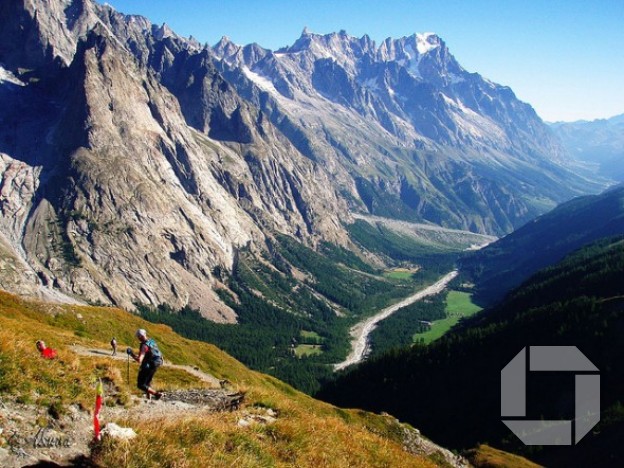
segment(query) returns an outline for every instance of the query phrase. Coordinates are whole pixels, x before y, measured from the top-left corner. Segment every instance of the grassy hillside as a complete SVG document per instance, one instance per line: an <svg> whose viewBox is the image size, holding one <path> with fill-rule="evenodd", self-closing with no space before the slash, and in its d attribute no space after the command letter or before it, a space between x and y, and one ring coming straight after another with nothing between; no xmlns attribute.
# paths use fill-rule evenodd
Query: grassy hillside
<svg viewBox="0 0 624 468"><path fill-rule="evenodd" d="M522 457L505 452L486 445L480 445L477 447L467 452L466 454L471 463L475 466L486 468L510 467L517 468L537 468L540 466Z"/></svg>
<svg viewBox="0 0 624 468"><path fill-rule="evenodd" d="M466 320L461 328L427 346L418 346L389 354L366 363L326 387L321 393L321 397L340 405L360 407L375 411L387 411L410 422L444 443L457 449L470 447L483 442L529 456L549 466L622 466L621 444L624 436L624 411L621 404L624 391L624 264L624 239L616 238L599 242L574 253L553 267L541 271L516 290L500 305ZM523 446L500 421L500 371L523 347L532 345L575 345L601 370L602 419L598 426L574 448L540 450ZM531 373L527 393L529 419L570 419L574 417L574 386L572 373Z"/></svg>
<svg viewBox="0 0 624 468"><path fill-rule="evenodd" d="M151 324L134 315L112 308L66 306L25 301L0 291L0 401L0 428L11 422L4 412L10 403L26 413L29 406L46 409L37 420L25 423L62 431L69 428L55 421L77 404L83 414L94 403L94 379L103 378L108 390L105 406L111 411L117 409L114 420L122 426L135 428L140 437L130 444L110 439L99 445L89 459L101 466L143 467L226 466L434 466L443 459L435 450L430 456L413 454L424 449L407 441L417 433L392 418L354 410L343 410L311 398L272 377L252 371L214 346L182 338L166 326ZM107 349L111 336L117 336L122 351L126 345L136 345L133 333L139 327L145 327L158 342L168 363L190 365L219 379L229 379L232 387L245 392L244 408L226 413L196 414L187 412L182 416L163 415L154 417L130 410L137 403L134 385L127 386L125 360L114 360L104 355L84 356L74 352L72 346L78 345L88 349ZM181 388L200 388L209 385L181 369L162 367L156 375L155 386L170 391ZM278 416L274 423L240 427L237 423L243 414L258 408L271 408ZM48 361L40 358L35 348L37 338L58 350L58 359ZM12 447L12 439L4 432L0 445L7 453ZM130 381L135 382L137 365L133 365Z"/></svg>
<svg viewBox="0 0 624 468"><path fill-rule="evenodd" d="M481 305L491 305L520 284L535 272L559 261L567 254L585 245L605 237L624 234L624 185L599 195L580 197L559 206L550 212L528 223L521 228L487 247L468 256L461 261L461 270L469 281L476 283L475 298Z"/></svg>

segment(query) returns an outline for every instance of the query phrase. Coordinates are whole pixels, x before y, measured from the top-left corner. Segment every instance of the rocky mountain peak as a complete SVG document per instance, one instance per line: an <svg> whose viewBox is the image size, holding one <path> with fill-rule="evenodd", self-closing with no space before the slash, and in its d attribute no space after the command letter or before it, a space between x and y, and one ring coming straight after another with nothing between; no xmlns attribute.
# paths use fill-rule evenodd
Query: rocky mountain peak
<svg viewBox="0 0 624 468"><path fill-rule="evenodd" d="M236 44L230 40L227 36L223 36L218 43L213 46L211 50L215 57L226 62L231 65L238 66L246 66L260 62L264 58L269 55L272 55L271 51L263 48L259 45L255 43L242 46Z"/></svg>
<svg viewBox="0 0 624 468"><path fill-rule="evenodd" d="M213 46L212 47L213 50L216 50L231 46L231 45L235 45L231 40L229 36L225 35L223 35L217 43Z"/></svg>
<svg viewBox="0 0 624 468"><path fill-rule="evenodd" d="M276 53L285 54L297 54L304 53L309 55L313 59L331 59L352 71L356 61L368 54L373 54L375 50L375 43L366 35L361 38L352 37L344 30L323 35L310 32L306 26L299 39L291 46L280 49Z"/></svg>
<svg viewBox="0 0 624 468"><path fill-rule="evenodd" d="M415 37L416 41L416 46L419 53L424 54L432 50L439 47L446 47L444 43L440 37L436 33L430 32L424 33L416 33L411 37Z"/></svg>
<svg viewBox="0 0 624 468"><path fill-rule="evenodd" d="M441 38L434 33L415 33L410 36L405 36L397 39L389 38L382 42L378 51L381 59L390 60L397 60L397 54L409 52L414 56L420 56L440 47L446 47Z"/></svg>
<svg viewBox="0 0 624 468"><path fill-rule="evenodd" d="M153 31L152 33L155 39L159 41L164 39L168 37L178 37L175 34L166 23L164 23L159 27L153 27Z"/></svg>
<svg viewBox="0 0 624 468"><path fill-rule="evenodd" d="M434 33L415 33L415 34L397 39L387 38L377 50L377 60L384 62L395 62L406 69L412 76L429 81L435 81L439 84L443 84L440 78L452 76L457 79L464 71L449 51L443 40Z"/></svg>
<svg viewBox="0 0 624 468"><path fill-rule="evenodd" d="M130 26L128 27L133 27L142 31L150 31L153 25L146 17L138 15L124 15L122 13L125 22ZM110 15L118 14L110 5L106 4L105 8L110 8Z"/></svg>
<svg viewBox="0 0 624 468"><path fill-rule="evenodd" d="M220 40L215 44L211 48L211 49L215 56L228 62L232 61L232 58L235 57L242 47L236 44L227 36L222 36Z"/></svg>

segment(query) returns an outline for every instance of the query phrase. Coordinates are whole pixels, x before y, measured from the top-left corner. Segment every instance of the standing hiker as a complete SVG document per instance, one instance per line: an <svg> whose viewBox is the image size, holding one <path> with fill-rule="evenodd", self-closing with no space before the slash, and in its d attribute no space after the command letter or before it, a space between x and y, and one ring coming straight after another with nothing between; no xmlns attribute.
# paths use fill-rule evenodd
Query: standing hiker
<svg viewBox="0 0 624 468"><path fill-rule="evenodd" d="M115 337L113 337L110 343L111 346L113 351L112 352L112 356L115 356L117 352L117 342Z"/></svg>
<svg viewBox="0 0 624 468"><path fill-rule="evenodd" d="M156 399L160 399L163 393L153 390L150 385L154 375L157 369L163 362L162 354L153 338L148 339L146 330L142 329L138 329L135 335L140 342L139 354L135 355L131 347L127 347L127 354L140 364L140 369L138 375L137 384L138 388L146 392L146 396L149 400L152 396Z"/></svg>

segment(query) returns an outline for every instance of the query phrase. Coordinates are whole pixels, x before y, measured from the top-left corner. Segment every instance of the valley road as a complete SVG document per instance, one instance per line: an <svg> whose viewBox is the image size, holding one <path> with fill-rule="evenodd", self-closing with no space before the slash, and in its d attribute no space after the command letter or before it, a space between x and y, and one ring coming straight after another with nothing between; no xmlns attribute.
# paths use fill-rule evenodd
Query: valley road
<svg viewBox="0 0 624 468"><path fill-rule="evenodd" d="M455 270L448 273L435 283L420 291L382 310L378 313L358 323L352 327L350 332L352 339L352 350L345 361L339 363L334 365L334 370L341 370L347 367L360 362L365 358L368 340L368 337L379 322L387 318L401 308L420 300L428 296L434 295L439 293L445 289L449 282L457 276L458 272Z"/></svg>

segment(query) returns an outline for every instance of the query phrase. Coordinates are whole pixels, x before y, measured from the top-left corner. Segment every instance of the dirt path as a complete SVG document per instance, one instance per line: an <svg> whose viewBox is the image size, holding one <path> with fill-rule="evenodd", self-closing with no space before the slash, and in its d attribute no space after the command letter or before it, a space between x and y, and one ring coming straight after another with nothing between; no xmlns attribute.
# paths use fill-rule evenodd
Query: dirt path
<svg viewBox="0 0 624 468"><path fill-rule="evenodd" d="M174 368L185 371L216 388L220 388L221 384L220 380L210 374L204 372L196 367L184 365L180 365L169 363L165 360L164 367ZM119 352L114 356L111 355L111 351L102 349L92 348L88 348L79 345L75 345L69 348L77 354L85 356L100 357L107 357L111 359L127 361L127 356L124 352Z"/></svg>
<svg viewBox="0 0 624 468"><path fill-rule="evenodd" d="M334 365L334 371L342 370L347 367L360 362L364 359L367 348L368 337L375 328L378 323L391 315L401 308L411 304L428 296L437 294L446 288L449 282L457 276L458 272L455 270L448 273L434 284L408 297L397 303L382 310L378 313L353 326L350 333L352 337L352 350L345 361Z"/></svg>
<svg viewBox="0 0 624 468"><path fill-rule="evenodd" d="M58 419L50 419L46 407L21 404L12 400L8 401L0 399L0 434L4 447L0 447L0 465L4 468L14 468L26 466L83 466L82 461L90 454L90 444L93 438L93 420L92 413L81 409L76 405L70 405L66 414L61 415ZM244 395L228 393L223 390L193 390L175 391L167 394L163 400L157 401L133 396L130 407L103 405L100 415L100 420L103 426L119 420L171 419L185 417L190 415L197 416L218 411L237 410ZM48 425L44 427L39 426L37 421L48 420ZM105 398L115 399L115 395L105 393Z"/></svg>
<svg viewBox="0 0 624 468"><path fill-rule="evenodd" d="M49 417L46 407L19 403L13 399L0 397L0 466L8 468L27 466L80 466L90 451L90 445L93 435L93 423L92 412L83 410L76 405L70 405L66 414L62 414L58 420ZM131 403L125 406L104 404L101 411L100 420L103 425L122 419L145 419L176 418L192 415L196 416L217 411L234 411L239 409L244 399L243 394L222 389L219 380L213 376L193 367L164 363L165 366L183 370L210 384L213 388L179 390L167 391L161 400L148 400L143 397L131 396ZM109 350L90 348L77 345L71 347L72 351L83 356L105 358L126 361L127 355L119 354L112 356ZM104 398L113 401L117 398L117 388L104 381ZM40 427L37 421L48 420L47 427ZM244 410L240 416L246 418Z"/></svg>

